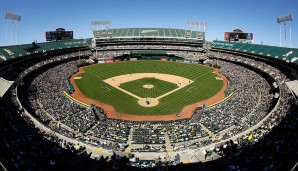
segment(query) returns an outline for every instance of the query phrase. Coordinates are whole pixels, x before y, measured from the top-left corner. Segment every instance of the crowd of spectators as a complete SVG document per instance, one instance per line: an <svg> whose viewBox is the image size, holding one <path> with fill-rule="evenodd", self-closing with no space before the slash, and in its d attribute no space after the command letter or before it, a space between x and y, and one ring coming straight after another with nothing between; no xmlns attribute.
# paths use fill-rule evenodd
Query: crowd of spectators
<svg viewBox="0 0 298 171"><path fill-rule="evenodd" d="M277 95L281 97L281 99L279 103L278 109L283 108L285 108L285 106L289 106L290 102L289 101L290 96L291 96L289 91L285 83L285 82L289 81L292 77L293 76L288 73L284 73L284 72L288 72L283 68L278 68L278 66L276 66L268 65L266 62L257 60L254 58L250 58L228 54L226 53L222 53L219 55L215 53L214 55L215 55L219 58L226 60L236 61L248 64L261 70L272 76L275 80L276 82L272 85L276 84L280 91L280 94ZM222 136L225 138L235 135L239 132L238 131L234 129L232 129L224 135ZM261 108L263 104L262 104L258 106ZM255 111L259 111L259 109L258 110Z"/></svg>
<svg viewBox="0 0 298 171"><path fill-rule="evenodd" d="M201 137L205 137L209 135L206 131L202 130L200 124L191 120L182 120L180 121L176 121L168 124L167 127L167 132L171 143L176 143L181 142L188 141L201 138Z"/></svg>
<svg viewBox="0 0 298 171"><path fill-rule="evenodd" d="M219 104L215 106L204 110L201 122L202 124L215 134L217 134L222 131L233 126L237 129L237 133L241 132L249 128L254 125L264 117L268 112L273 98L273 94L270 94L271 90L270 85L267 80L257 73L253 71L238 65L229 62L221 61L217 61L217 64L220 65L220 72L227 77L228 81L228 87L226 90L227 94L234 93L231 97L224 102Z"/></svg>
<svg viewBox="0 0 298 171"><path fill-rule="evenodd" d="M294 165L298 158L298 154L296 148L298 142L297 138L298 136L297 131L295 131L298 127L298 118L296 113L297 107L294 103L294 99L287 99L289 100L287 104L281 104L275 112L271 115L269 119L264 122L259 128L251 132L247 135L240 137L234 141L228 141L215 147L214 152L219 154L228 158L228 162L229 168L236 168L240 170L290 170Z"/></svg>
<svg viewBox="0 0 298 171"><path fill-rule="evenodd" d="M152 144L156 143L165 144L165 133L169 138L174 151L180 151L199 148L210 144L215 141L209 139L199 140L210 135L203 129L201 124L211 132L216 134L226 129L232 128L223 134L222 139L227 139L251 127L263 119L268 112L274 97L271 84L259 74L244 67L225 61L216 61L221 67L220 71L228 78L228 85L227 94L234 93L232 97L226 101L204 111L201 123L190 120L184 120L169 122L132 122L110 119L96 115L93 107L86 108L66 98L63 92L69 89L68 78L77 71L77 61L70 60L52 65L38 70L27 79L20 80L27 74L44 65L55 63L63 59L71 58L74 54L70 54L43 61L36 61L13 70L15 72L7 72L2 74L6 79L10 78L20 82L21 87L26 87L27 91L18 94L22 104L44 124L56 132L83 142L114 151L123 151L127 146L128 137L131 133L133 143L140 144ZM253 156L262 156L262 167L271 168L277 164L269 161L273 158L277 160L276 155L283 155L284 151L289 151L293 150L292 144L281 147L289 141L297 145L297 135L289 131L286 136L279 137L280 134L268 135L281 123L287 122L282 129L291 130L297 127L297 117L294 113L295 109L290 109L293 105L286 86L284 82L289 80L288 76L276 68L265 63L252 59L225 54L221 54L220 58L243 62L263 70L274 77L281 91L281 98L278 108L262 126L249 134L241 137L234 141L229 141L214 148L215 152L221 155L227 155L234 159L233 166L243 168L247 167L245 161L251 163L257 160ZM1 157L2 163L13 163L9 165L13 170L21 168L38 168L57 167L57 163L61 161L62 154L69 155L73 152L79 152L75 149L85 150L76 145L67 143L57 138L54 133L40 133L33 125L30 120L23 114L23 110L18 110L16 101L1 102L1 116L7 122L0 125L2 132L1 148L6 149ZM173 164L180 163L175 158L171 160L161 158L151 163L130 162L142 167ZM164 146L159 147L146 145L142 148L133 148L133 151L145 152L147 151L164 152ZM269 154L269 150L262 154L257 150L264 147L264 143L255 146L251 145L267 140L274 151L273 155ZM127 160L115 155L113 167L119 167L119 164ZM247 158L241 158L236 161L237 156L246 153L251 155ZM100 114L105 112L99 107L95 108ZM28 150L35 150L36 154L29 154ZM46 154L43 158L37 159L42 153ZM18 149L12 154L10 148ZM7 96L13 96L17 95L10 92ZM293 119L282 121L286 117ZM28 124L22 123L24 118ZM33 139L35 143L28 145ZM22 124L12 124L16 121ZM289 136L293 136L295 140L290 139ZM28 159L36 161L31 163ZM31 132L26 129L36 130ZM37 148L42 150L37 153ZM252 154L247 150L253 150ZM27 128L22 130L22 126Z"/></svg>
<svg viewBox="0 0 298 171"><path fill-rule="evenodd" d="M107 120L99 122L93 127L87 131L85 135L87 136L91 136L99 138L105 140L107 140L120 143L126 143L128 139L129 132L132 125L128 124L127 124L124 122L119 121L111 119L107 119Z"/></svg>
<svg viewBox="0 0 298 171"><path fill-rule="evenodd" d="M108 59L113 59L113 57L118 57L124 55L128 55L131 53L131 49L148 50L167 50L166 54L171 55L173 55L193 60L206 60L207 56L201 53L202 47L179 46L173 45L112 45L110 46L104 46L96 48L98 49L97 53L93 56L98 57L102 57Z"/></svg>
<svg viewBox="0 0 298 171"><path fill-rule="evenodd" d="M203 49L200 47L193 47L186 45L185 46L181 45L143 45L139 44L141 45L111 45L98 47L98 50L124 50L129 49L127 50L134 49L142 49L148 50L146 49L153 50L167 49L172 50L179 50L196 51L200 51Z"/></svg>
<svg viewBox="0 0 298 171"><path fill-rule="evenodd" d="M164 144L165 142L164 134L165 130L153 124L141 124L137 126L132 127L134 132L132 142L134 144Z"/></svg>
<svg viewBox="0 0 298 171"><path fill-rule="evenodd" d="M284 73L285 70L269 65L265 62L260 61L252 58L243 57L224 53L215 56L223 59L241 62L245 63L260 69L269 74L274 78L280 90L280 99L279 104L274 112L270 116L269 118L262 123L262 125L248 134L241 137L234 141L227 141L226 143L219 145L214 148L215 152L221 155L226 155L228 158L228 169L249 170L254 170L258 169L267 170L290 170L298 158L298 154L294 147L298 145L297 136L297 131L296 131L298 124L298 118L296 113L297 109L297 105L295 105L294 99L290 93L285 83L287 81L289 81L292 76L288 73ZM236 129L233 129L223 135L223 140L238 133Z"/></svg>
<svg viewBox="0 0 298 171"><path fill-rule="evenodd" d="M170 122L149 124L145 122L133 123L124 121L108 119L100 121L97 121L95 116L90 108L83 107L65 97L62 91L69 88L68 78L77 71L76 62L71 60L70 62L60 64L45 70L34 77L29 88L29 99L30 103L40 116L45 115L40 113L48 113L53 120L59 122L58 126L67 130L60 132L65 135L75 137L74 133L79 134L87 141L97 141L90 143L103 144L106 142L112 146L108 149L115 148L115 143L127 143L131 128L132 128L132 144L146 144L165 143L165 139L164 134L167 133L172 144L193 140L209 136L207 132L201 129L202 124L209 130L215 134L233 126L233 129L223 136L223 138L228 138L236 134L249 128L255 124L267 114L273 96L270 92L270 85L265 79L258 74L244 67L229 62L217 61L221 68L221 73L225 75L228 79L228 85L227 94L234 92L233 96L225 102L214 107L204 111L201 124L191 120L185 120L174 122Z"/></svg>
<svg viewBox="0 0 298 171"><path fill-rule="evenodd" d="M25 98L24 103L28 105L32 112L36 114L43 123L46 124L54 130L61 134L71 138L78 138L82 141L109 149L117 149L118 144L127 143L131 128L133 128L132 144L144 144L165 143L164 133L167 132L169 136L171 143L181 142L199 138L203 136L207 136L206 132L201 131L199 124L188 120L182 120L182 121L148 124L148 122L138 122L134 123L125 121L109 119L96 119L97 116L94 113L92 107L88 108L82 106L68 99L63 93L63 91L68 89L69 83L67 79L74 73L77 72L76 61L71 61L59 64L52 67L42 69L41 72L37 72L28 83L26 82L24 87L28 88L28 91L25 91L21 98Z"/></svg>
<svg viewBox="0 0 298 171"><path fill-rule="evenodd" d="M147 144L145 145L141 146L143 147L138 147L131 149L131 152L164 152L168 151L166 149L166 145L158 146L153 146L153 145L151 146Z"/></svg>
<svg viewBox="0 0 298 171"><path fill-rule="evenodd" d="M159 156L153 160L141 160L133 155L129 156L129 165L138 168L143 168L141 169L150 168L156 168L162 170L166 170L170 169L169 167L173 166L175 167L180 164L181 164L181 159L179 154L175 154L177 155L171 157L167 156L163 157ZM178 169L173 169L176 170Z"/></svg>
<svg viewBox="0 0 298 171"><path fill-rule="evenodd" d="M64 141L56 136L54 132L45 132L36 127L30 119L24 114L24 110L20 107L17 101L15 89L16 84L14 84L4 96L0 100L0 152L0 160L1 162L7 170L55 170L74 169L77 167L69 162L71 157L75 162L78 158L77 154L82 153L85 149L84 147ZM6 70L1 76L2 77L16 81L23 76L22 72L33 67L34 63L41 61L37 58L36 60L32 60L27 63L18 63L10 67L10 70Z"/></svg>

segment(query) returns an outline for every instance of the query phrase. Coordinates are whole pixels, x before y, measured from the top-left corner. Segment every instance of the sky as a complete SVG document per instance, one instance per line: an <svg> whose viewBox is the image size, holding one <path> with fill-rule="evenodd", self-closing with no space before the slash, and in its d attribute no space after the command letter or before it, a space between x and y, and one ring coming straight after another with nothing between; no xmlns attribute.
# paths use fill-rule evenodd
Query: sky
<svg viewBox="0 0 298 171"><path fill-rule="evenodd" d="M290 48L290 26L292 31L292 42L291 47L298 48L298 23L295 19L298 14L298 0L252 0L248 1L232 0L208 0L204 1L196 0L107 0L99 0L0 0L0 31L0 46L16 44L16 23L6 22L4 13L9 12L14 13L22 16L22 20L18 24L18 44L28 44L34 41L41 42L45 42L44 33L47 31L53 31L57 28L64 28L68 31L74 31L74 38L90 38L93 36L91 22L98 21L109 20L110 24L109 28L119 28L154 27L166 28L189 29L188 21L207 22L206 35L206 40L208 41L224 39L224 32L231 32L235 29L240 29L245 32L254 34L254 43L259 44L262 42L267 45L279 46L279 37L280 25L282 29L282 45ZM290 13L294 16L294 21L286 24L286 26L277 24L276 17L287 15ZM6 27L8 32L8 40L6 40ZM12 30L12 41L11 43L11 32Z"/></svg>

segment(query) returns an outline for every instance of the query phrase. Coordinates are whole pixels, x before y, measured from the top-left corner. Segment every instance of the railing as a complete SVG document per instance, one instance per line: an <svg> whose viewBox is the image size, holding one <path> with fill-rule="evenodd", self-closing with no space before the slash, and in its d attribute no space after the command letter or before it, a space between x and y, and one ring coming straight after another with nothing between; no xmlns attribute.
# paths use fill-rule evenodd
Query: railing
<svg viewBox="0 0 298 171"><path fill-rule="evenodd" d="M7 170L4 165L0 162L0 171L7 171Z"/></svg>

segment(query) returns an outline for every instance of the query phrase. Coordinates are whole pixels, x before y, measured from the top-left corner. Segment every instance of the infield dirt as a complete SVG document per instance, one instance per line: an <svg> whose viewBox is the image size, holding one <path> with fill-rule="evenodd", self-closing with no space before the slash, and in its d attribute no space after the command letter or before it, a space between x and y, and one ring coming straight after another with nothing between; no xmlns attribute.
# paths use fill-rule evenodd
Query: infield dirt
<svg viewBox="0 0 298 171"><path fill-rule="evenodd" d="M172 114L156 116L146 116L127 114L122 113L120 114L115 110L113 106L88 98L81 93L74 80L78 74L85 72L83 70L84 67L80 67L78 72L73 75L72 76L70 80L75 90L73 94L71 94L71 96L80 101L87 104L95 104L102 107L107 114L107 117L117 119L136 121L146 121L173 120L190 118L195 108L200 106L203 104L211 105L223 99L224 99L225 95L224 96L224 91L227 87L227 81L226 77L225 77L219 73L219 69L216 68L213 73L217 74L218 76L222 78L224 84L221 90L214 96L206 100L198 102L194 104L186 106L183 108L183 112L179 118L177 118L177 114L176 113ZM171 78L164 78L163 80L167 81L167 80L164 79L169 79ZM188 81L184 82L189 84L189 80L187 79L187 80ZM118 83L118 84L121 83L120 79ZM128 76L130 76L131 77L129 73ZM88 67L90 66L85 66Z"/></svg>

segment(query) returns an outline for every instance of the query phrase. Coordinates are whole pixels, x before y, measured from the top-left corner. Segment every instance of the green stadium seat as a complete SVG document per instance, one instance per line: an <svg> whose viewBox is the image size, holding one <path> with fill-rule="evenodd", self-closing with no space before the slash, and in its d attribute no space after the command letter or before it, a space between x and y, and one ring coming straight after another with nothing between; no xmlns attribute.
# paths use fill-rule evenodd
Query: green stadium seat
<svg viewBox="0 0 298 171"><path fill-rule="evenodd" d="M225 42L223 41L216 41L213 47L216 48L220 48L224 46Z"/></svg>
<svg viewBox="0 0 298 171"><path fill-rule="evenodd" d="M178 37L177 30L176 29L172 29L171 32L172 37Z"/></svg>
<svg viewBox="0 0 298 171"><path fill-rule="evenodd" d="M227 49L231 49L234 45L236 43L232 42L225 42L223 46L220 48Z"/></svg>
<svg viewBox="0 0 298 171"><path fill-rule="evenodd" d="M256 51L260 49L262 46L263 45L252 44L250 48L248 50L249 53L254 53L252 54L256 53Z"/></svg>
<svg viewBox="0 0 298 171"><path fill-rule="evenodd" d="M129 29L122 29L121 33L121 37L123 37L128 35Z"/></svg>
<svg viewBox="0 0 298 171"><path fill-rule="evenodd" d="M239 51L241 47L245 45L244 43L235 43L233 47L231 47L231 49Z"/></svg>
<svg viewBox="0 0 298 171"><path fill-rule="evenodd" d="M191 38L197 38L197 31L191 31Z"/></svg>
<svg viewBox="0 0 298 171"><path fill-rule="evenodd" d="M199 31L178 29L166 28L124 28L122 29L117 29L99 30L93 31L94 37L99 38L121 37L157 37L184 38L203 39L204 39L204 33Z"/></svg>
<svg viewBox="0 0 298 171"><path fill-rule="evenodd" d="M181 34L181 29L177 29L176 33L177 31L177 37L183 37L182 32Z"/></svg>
<svg viewBox="0 0 298 171"><path fill-rule="evenodd" d="M26 51L22 49L17 46L9 46L5 48L8 49L12 52L12 55L10 56L15 57L20 57L26 55L27 52Z"/></svg>
<svg viewBox="0 0 298 171"><path fill-rule="evenodd" d="M43 53L61 49L75 48L82 47L87 47L88 45L86 41L75 39L74 40L62 41L53 42L37 43L35 45L31 44L16 45L12 46L8 46L0 47L0 61L10 60L10 59L29 55Z"/></svg>
<svg viewBox="0 0 298 171"><path fill-rule="evenodd" d="M163 37L165 36L164 29L160 28L157 28L158 32L158 36Z"/></svg>
<svg viewBox="0 0 298 171"><path fill-rule="evenodd" d="M298 64L298 49L281 47L271 46L266 45L250 44L245 43L231 42L214 40L210 45L212 48L229 49L240 51L246 53L254 54L263 56L270 57L281 60L286 62Z"/></svg>
<svg viewBox="0 0 298 171"><path fill-rule="evenodd" d="M251 44L244 43L244 45L239 48L240 51L247 52L248 50L251 46Z"/></svg>
<svg viewBox="0 0 298 171"><path fill-rule="evenodd" d="M0 60L1 62L4 61L11 59L11 57L6 51L5 52L3 48L0 48Z"/></svg>
<svg viewBox="0 0 298 171"><path fill-rule="evenodd" d="M165 37L171 37L170 29L165 29L167 28L164 29Z"/></svg>
<svg viewBox="0 0 298 171"><path fill-rule="evenodd" d="M262 45L264 46L260 46L260 48L258 48L255 52L255 54L260 55L266 54L264 53L269 50L270 47L268 46Z"/></svg>
<svg viewBox="0 0 298 171"><path fill-rule="evenodd" d="M134 28L130 28L129 30L128 28L128 31L126 35L127 36L133 36L134 34Z"/></svg>

